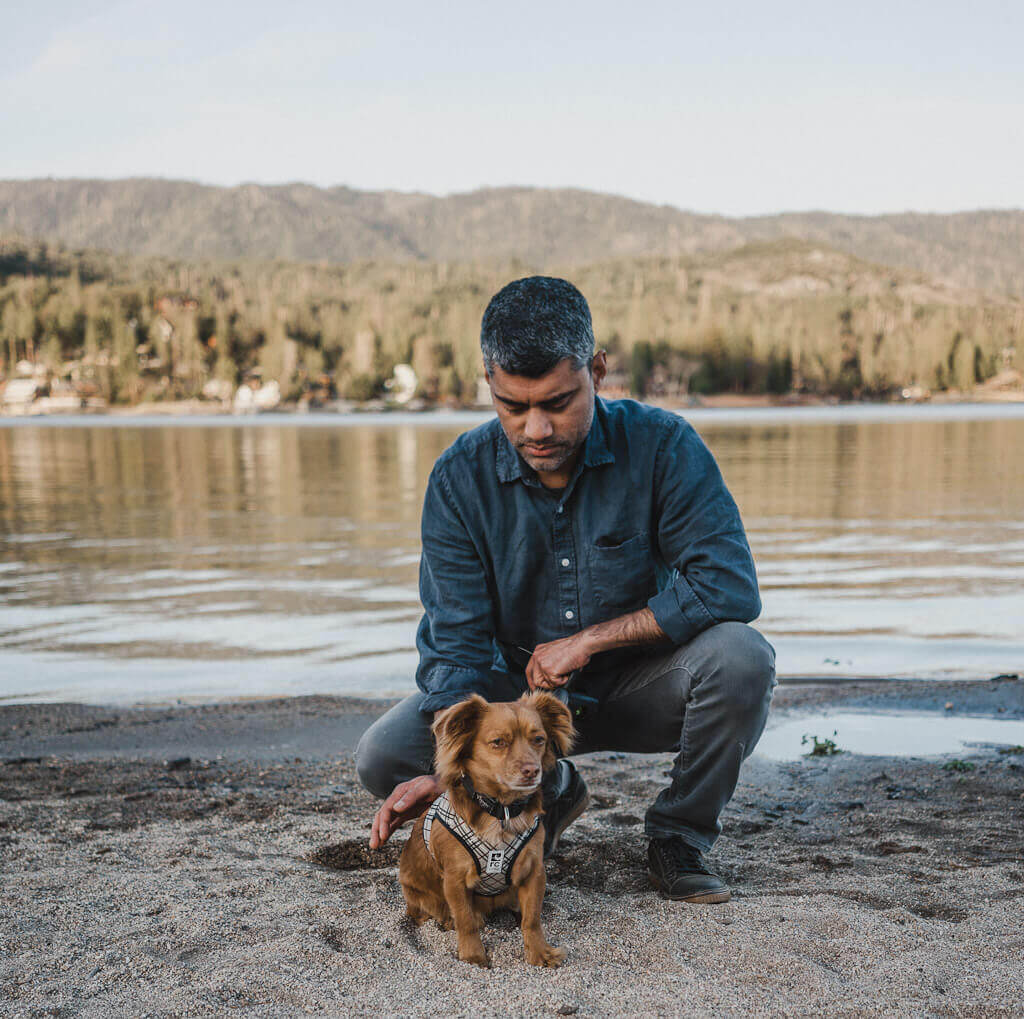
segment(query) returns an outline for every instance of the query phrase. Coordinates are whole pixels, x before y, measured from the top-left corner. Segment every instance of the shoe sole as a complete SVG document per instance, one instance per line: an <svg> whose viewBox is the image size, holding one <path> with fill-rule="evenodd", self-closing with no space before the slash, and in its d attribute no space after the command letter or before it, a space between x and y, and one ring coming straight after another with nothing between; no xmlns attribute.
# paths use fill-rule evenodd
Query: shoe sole
<svg viewBox="0 0 1024 1019"><path fill-rule="evenodd" d="M568 814L558 830L554 833L551 845L547 852L547 856L553 855L558 848L560 840L566 829L580 817L591 803L591 798L589 792L586 792L584 796L574 809Z"/></svg>
<svg viewBox="0 0 1024 1019"><path fill-rule="evenodd" d="M729 901L731 897L730 889L726 888L719 892L701 893L694 895L675 895L666 891L658 878L653 871L648 870L649 879L662 897L669 900L687 902L693 904L715 904Z"/></svg>

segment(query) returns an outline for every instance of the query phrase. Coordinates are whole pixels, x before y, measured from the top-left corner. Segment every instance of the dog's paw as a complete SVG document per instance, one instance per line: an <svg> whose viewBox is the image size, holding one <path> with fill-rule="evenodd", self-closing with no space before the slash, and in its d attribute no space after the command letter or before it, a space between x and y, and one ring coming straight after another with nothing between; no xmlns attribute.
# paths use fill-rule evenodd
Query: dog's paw
<svg viewBox="0 0 1024 1019"><path fill-rule="evenodd" d="M453 921L451 915L447 915L440 918L435 917L435 923L438 929L444 931L449 931L453 929Z"/></svg>
<svg viewBox="0 0 1024 1019"><path fill-rule="evenodd" d="M538 951L526 948L526 959L529 964L542 967L556 968L562 965L567 957L566 949L549 945L545 945Z"/></svg>
<svg viewBox="0 0 1024 1019"><path fill-rule="evenodd" d="M460 960L469 963L485 968L490 968L490 961L485 950L481 949L472 949L458 952Z"/></svg>

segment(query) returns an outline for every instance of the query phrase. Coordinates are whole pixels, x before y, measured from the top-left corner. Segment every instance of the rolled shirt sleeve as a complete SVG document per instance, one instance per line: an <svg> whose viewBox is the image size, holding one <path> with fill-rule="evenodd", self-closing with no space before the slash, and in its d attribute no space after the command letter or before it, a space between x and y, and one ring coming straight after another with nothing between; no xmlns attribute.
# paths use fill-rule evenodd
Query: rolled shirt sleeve
<svg viewBox="0 0 1024 1019"><path fill-rule="evenodd" d="M657 453L655 472L656 537L661 558L674 573L673 582L647 602L661 630L677 645L683 645L713 624L726 621L750 622L759 615L761 608L754 563L737 506L728 491L713 456L695 430L681 418L668 424Z"/></svg>
<svg viewBox="0 0 1024 1019"><path fill-rule="evenodd" d="M457 702L476 692L493 700L501 678L493 670L495 652L493 635L495 631L491 596L482 559L457 510L441 464L434 467L428 483L422 518L422 550L419 579L420 595L424 610L416 638L420 661L416 676L417 685L426 696L421 705L422 712L434 712Z"/></svg>

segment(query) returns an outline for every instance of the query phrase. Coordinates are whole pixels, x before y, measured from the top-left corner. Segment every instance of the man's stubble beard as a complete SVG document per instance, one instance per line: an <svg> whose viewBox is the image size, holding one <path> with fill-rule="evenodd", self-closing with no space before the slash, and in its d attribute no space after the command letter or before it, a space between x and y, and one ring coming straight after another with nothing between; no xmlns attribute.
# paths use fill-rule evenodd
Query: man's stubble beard
<svg viewBox="0 0 1024 1019"><path fill-rule="evenodd" d="M519 453L529 466L539 473L555 472L563 467L580 447L571 447L557 446L549 456L541 458L526 453L524 447L529 444L524 443L517 446Z"/></svg>
<svg viewBox="0 0 1024 1019"><path fill-rule="evenodd" d="M592 403L586 424L577 435L572 443L561 442L553 443L553 455L539 459L525 452L525 447L535 444L525 440L521 440L514 443L518 453L532 469L539 473L557 472L562 469L569 460L582 450L593 424L594 414L594 407ZM557 453L557 459L551 458ZM544 466L538 466L539 461Z"/></svg>

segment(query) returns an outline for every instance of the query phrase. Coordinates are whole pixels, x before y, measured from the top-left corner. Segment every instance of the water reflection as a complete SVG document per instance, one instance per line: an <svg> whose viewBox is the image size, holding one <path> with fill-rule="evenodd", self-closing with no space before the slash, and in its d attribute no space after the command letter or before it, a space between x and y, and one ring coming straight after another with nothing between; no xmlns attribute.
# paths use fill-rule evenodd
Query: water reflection
<svg viewBox="0 0 1024 1019"><path fill-rule="evenodd" d="M875 756L915 757L963 753L983 747L997 746L1009 751L1019 747L1024 740L1024 721L965 716L957 717L923 713L867 713L839 712L832 714L809 714L786 720L767 729L758 745L756 753L773 760L795 760L808 755L815 742L831 741L839 752Z"/></svg>
<svg viewBox="0 0 1024 1019"><path fill-rule="evenodd" d="M412 686L420 500L434 460L461 428L397 424L111 427L86 425L0 427L0 696L54 696L138 699L204 691L213 696L319 690L392 693ZM741 507L759 567L765 611L760 624L779 649L780 672L792 674L985 675L1024 666L1024 418L973 420L795 424L777 420L724 427L698 422Z"/></svg>

